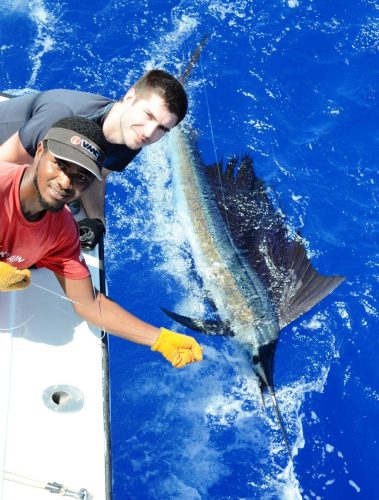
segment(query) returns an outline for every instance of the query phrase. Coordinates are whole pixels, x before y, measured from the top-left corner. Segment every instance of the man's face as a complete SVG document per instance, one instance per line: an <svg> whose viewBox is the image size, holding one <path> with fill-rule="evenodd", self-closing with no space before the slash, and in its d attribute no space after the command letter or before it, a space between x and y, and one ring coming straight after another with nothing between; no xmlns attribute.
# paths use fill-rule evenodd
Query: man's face
<svg viewBox="0 0 379 500"><path fill-rule="evenodd" d="M33 181L41 208L49 211L56 212L62 209L64 205L79 198L82 193L87 189L95 177L87 170L75 164L56 158L49 152L45 151L37 160L37 164Z"/></svg>
<svg viewBox="0 0 379 500"><path fill-rule="evenodd" d="M150 93L149 95L137 98L133 88L125 96L122 103L123 107L120 117L120 128L123 141L130 149L135 150L158 141L172 128L176 125L178 119L176 115L168 110L163 99L155 93Z"/></svg>

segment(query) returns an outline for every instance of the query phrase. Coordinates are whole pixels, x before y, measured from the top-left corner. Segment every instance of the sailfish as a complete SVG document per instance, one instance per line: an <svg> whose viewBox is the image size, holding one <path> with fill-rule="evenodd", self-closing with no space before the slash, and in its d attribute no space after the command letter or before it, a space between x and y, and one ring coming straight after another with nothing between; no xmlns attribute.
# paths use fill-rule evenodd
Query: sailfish
<svg viewBox="0 0 379 500"><path fill-rule="evenodd" d="M321 274L312 266L300 234L292 235L281 211L275 208L264 182L256 176L251 157L246 155L241 158L231 158L225 167L220 162L207 166L203 163L190 130L177 125L169 134L169 149L173 171L173 184L182 225L190 244L196 269L203 282L207 297L219 315L219 319L190 318L162 308L165 313L176 321L194 330L213 335L231 336L246 347L250 354L253 368L257 376L263 403L265 390L269 392L285 444L291 460L292 456L282 417L276 399L273 374L275 352L281 330L316 305L341 284L346 278L338 275L326 276ZM206 34L198 45L179 79L183 84L189 76L209 38Z"/></svg>
<svg viewBox="0 0 379 500"><path fill-rule="evenodd" d="M254 370L257 375L263 401L265 391L269 391L289 456L293 460L280 411L276 400L273 376L274 358L280 330L308 311L334 290L344 280L343 276L323 276L312 266L301 236L296 233L292 235L281 211L276 209L269 195L265 183L256 176L250 155L230 159L224 168L221 162L207 167L202 161L196 147L182 127L177 127L170 132L169 149L173 171L173 184L181 221L191 248L196 270L202 280L206 294L217 311L219 319L191 318L163 309L174 320L190 328L207 334L231 336L248 349Z"/></svg>

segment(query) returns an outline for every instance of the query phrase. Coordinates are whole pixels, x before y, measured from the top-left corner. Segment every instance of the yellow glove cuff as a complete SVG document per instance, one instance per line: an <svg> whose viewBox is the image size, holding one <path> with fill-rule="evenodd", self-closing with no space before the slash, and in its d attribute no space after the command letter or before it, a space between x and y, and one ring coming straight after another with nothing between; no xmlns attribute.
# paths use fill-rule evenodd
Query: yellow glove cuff
<svg viewBox="0 0 379 500"><path fill-rule="evenodd" d="M19 270L5 262L0 262L0 291L12 291L21 290L27 288L30 284L30 278L31 272L27 269Z"/></svg>
<svg viewBox="0 0 379 500"><path fill-rule="evenodd" d="M151 349L160 352L175 368L180 368L190 363L202 360L202 349L195 339L191 337L173 332L164 328L161 328L161 333Z"/></svg>

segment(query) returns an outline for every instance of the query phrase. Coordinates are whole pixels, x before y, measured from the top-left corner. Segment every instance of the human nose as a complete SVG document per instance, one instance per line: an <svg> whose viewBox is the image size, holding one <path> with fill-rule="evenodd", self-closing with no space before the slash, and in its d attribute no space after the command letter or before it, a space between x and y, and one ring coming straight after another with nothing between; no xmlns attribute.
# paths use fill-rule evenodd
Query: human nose
<svg viewBox="0 0 379 500"><path fill-rule="evenodd" d="M59 185L63 190L68 191L73 189L73 183L69 175L66 173L62 171L61 170L58 180Z"/></svg>
<svg viewBox="0 0 379 500"><path fill-rule="evenodd" d="M144 132L145 138L149 143L157 142L163 134L157 122L151 122L151 123L146 124Z"/></svg>

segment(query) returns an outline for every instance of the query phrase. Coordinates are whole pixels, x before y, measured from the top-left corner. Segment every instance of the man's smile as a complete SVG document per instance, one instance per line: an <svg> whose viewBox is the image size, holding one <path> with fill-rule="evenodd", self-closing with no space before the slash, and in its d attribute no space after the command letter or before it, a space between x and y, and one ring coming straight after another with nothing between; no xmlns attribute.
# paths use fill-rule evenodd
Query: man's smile
<svg viewBox="0 0 379 500"><path fill-rule="evenodd" d="M70 193L66 191L61 191L60 189L54 188L54 187L50 185L49 188L50 193L52 197L58 201L61 201L68 198L72 197L72 193Z"/></svg>

